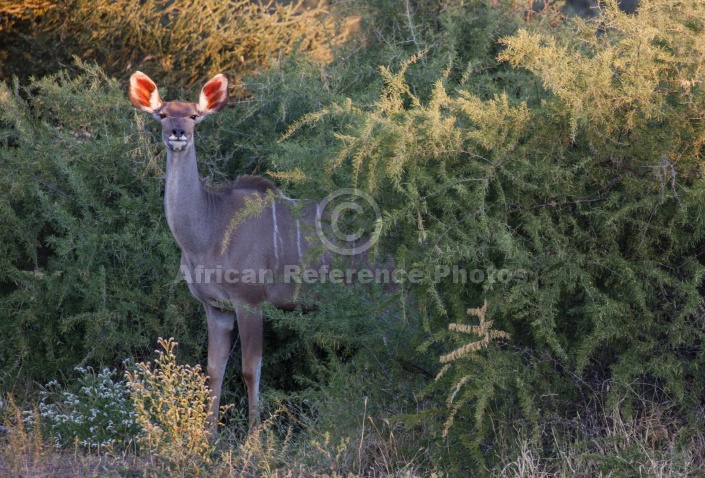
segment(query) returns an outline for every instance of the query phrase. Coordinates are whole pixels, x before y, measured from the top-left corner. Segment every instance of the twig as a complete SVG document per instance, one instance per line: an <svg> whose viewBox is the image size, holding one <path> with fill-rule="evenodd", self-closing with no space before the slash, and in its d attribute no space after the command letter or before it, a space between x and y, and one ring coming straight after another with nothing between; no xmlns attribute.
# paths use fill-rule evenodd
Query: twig
<svg viewBox="0 0 705 478"><path fill-rule="evenodd" d="M587 203L599 202L606 201L608 198L597 198L593 199L582 199L570 201L560 201L562 202L551 201L546 203L533 206L527 209L536 209L544 207L560 207L565 205L569 205ZM512 212L522 209L517 207L518 208L513 209Z"/></svg>
<svg viewBox="0 0 705 478"><path fill-rule="evenodd" d="M384 366L377 357L368 346L363 343L362 346L369 352L380 367L383 373L387 380L391 383L391 378Z"/></svg>
<svg viewBox="0 0 705 478"><path fill-rule="evenodd" d="M364 397L364 410L363 415L362 426L361 437L358 452L358 470L361 471L362 469L362 450L365 431L366 411L368 397Z"/></svg>
<svg viewBox="0 0 705 478"><path fill-rule="evenodd" d="M77 203L79 201L74 197L62 191L56 187L44 181L35 175L32 176L34 180L48 189L56 193L68 198ZM86 209L85 205L83 208Z"/></svg>
<svg viewBox="0 0 705 478"><path fill-rule="evenodd" d="M421 49L418 43L416 38L414 25L413 25L410 12L409 4L409 0L405 0L406 15L412 36L412 40L415 45L416 45L417 49L417 53L420 53Z"/></svg>

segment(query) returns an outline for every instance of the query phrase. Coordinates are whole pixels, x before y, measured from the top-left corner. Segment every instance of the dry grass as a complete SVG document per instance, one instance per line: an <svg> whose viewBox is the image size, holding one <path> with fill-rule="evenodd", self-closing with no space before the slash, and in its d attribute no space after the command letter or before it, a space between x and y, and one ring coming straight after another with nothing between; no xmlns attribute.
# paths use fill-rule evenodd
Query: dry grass
<svg viewBox="0 0 705 478"><path fill-rule="evenodd" d="M0 409L3 427L0 431L0 477L182 476L243 477L397 477L442 476L429 461L424 450L418 448L419 437L401 426L369 415L366 407L357 427L343 437L334 438L312 419L303 416L284 401L278 402L258 430L248 435L234 427L224 428L210 455L194 461L195 455L186 447L181 451L188 460L173 460L174 456L156 458L148 449L141 454L133 448L126 451L111 449L86 449L78 445L68 450L56 449L53 441L40 433L38 412L33 411L33 420L27 420L27 414L10 397ZM555 428L546 428L552 442L550 454L530 440L523 440L510 451L495 476L537 478L621 476L676 477L701 476L705 465L705 431L696 427L686 428L678 415L668 407L653 407L631 419L617 407L608 415L595 415L581 418L581 432L562 437Z"/></svg>
<svg viewBox="0 0 705 478"><path fill-rule="evenodd" d="M118 454L110 453L110 450L96 450L85 452L78 445L72 450L58 450L51 441L42 435L40 426L26 426L25 421L26 415L10 396L5 403L0 402L0 416L3 424L0 430L0 476L16 478L71 477L123 477L128 470L140 470L142 459L128 453ZM39 424L39 413L34 409L34 423Z"/></svg>
<svg viewBox="0 0 705 478"><path fill-rule="evenodd" d="M248 435L238 426L223 427L216 443L208 442L206 424L209 402L205 376L199 368L177 364L174 352L176 341L159 339L160 349L154 362L138 364L135 370L126 375L137 420L143 431L133 440L115 441L116 445L101 448L87 447L77 437L73 447L49 436L51 428L40 423L42 416L38 411L26 412L11 399L3 410L0 404L0 417L5 416L5 433L0 438L0 476L24 477L47 476L151 476L273 477L425 476L422 451L409 458L401 450L418 450L418 436L403 432L388 421L370 416L367 411L367 399L360 421L345 431L347 436L332 438L330 433L319 431L323 427L296 405L281 397L267 399L268 416L257 429ZM125 449L114 448L125 442L133 443Z"/></svg>
<svg viewBox="0 0 705 478"><path fill-rule="evenodd" d="M705 433L703 429L686 429L669 409L664 407L654 407L636 418L627 419L618 406L610 414L588 420L590 432L588 436L564 440L554 437L554 444L559 456L549 459L542 456L528 439L520 442L519 453L512 459L506 461L499 477L563 478L587 478L607 476L639 476L660 478L702 476L705 469Z"/></svg>
<svg viewBox="0 0 705 478"><path fill-rule="evenodd" d="M329 433L320 431L320 426L309 418L299 415L286 404L281 401L256 432L244 438L236 438L229 429L221 433L221 442L218 447L219 458L211 476L224 477L232 476L247 477L347 477L354 476L377 477L394 477L438 476L429 472L430 466L424 462L427 458L409 433L401 433L388 420L377 420L365 413L360 419L360 426L355 430L351 430L348 437L334 437ZM418 451L416 456L408 457L401 451L410 448ZM291 423L296 423L299 432L293 433Z"/></svg>

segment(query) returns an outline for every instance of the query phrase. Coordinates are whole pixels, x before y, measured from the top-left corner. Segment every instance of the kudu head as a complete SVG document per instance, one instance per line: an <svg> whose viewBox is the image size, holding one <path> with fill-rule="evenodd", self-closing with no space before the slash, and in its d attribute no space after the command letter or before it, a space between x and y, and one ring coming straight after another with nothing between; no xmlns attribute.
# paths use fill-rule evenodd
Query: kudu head
<svg viewBox="0 0 705 478"><path fill-rule="evenodd" d="M163 102L159 94L156 84L144 73L137 71L130 77L129 97L132 104L137 108L150 114L162 124L162 139L168 150L175 152L186 151L193 143L194 127L207 116L221 110L226 106L228 99L228 80L223 74L216 75L203 86L197 103L191 103L179 101Z"/></svg>

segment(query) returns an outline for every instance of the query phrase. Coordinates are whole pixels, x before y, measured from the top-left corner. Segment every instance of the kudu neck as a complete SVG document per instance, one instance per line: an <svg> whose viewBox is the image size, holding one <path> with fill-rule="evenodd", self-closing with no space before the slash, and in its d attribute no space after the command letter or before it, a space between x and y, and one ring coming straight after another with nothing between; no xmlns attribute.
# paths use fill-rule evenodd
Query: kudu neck
<svg viewBox="0 0 705 478"><path fill-rule="evenodd" d="M196 253L204 250L210 245L210 235L208 226L214 223L208 219L213 211L209 211L207 193L199 177L196 159L195 147L192 143L187 149L177 152L167 148L167 157L165 203L166 218L170 228L182 251Z"/></svg>

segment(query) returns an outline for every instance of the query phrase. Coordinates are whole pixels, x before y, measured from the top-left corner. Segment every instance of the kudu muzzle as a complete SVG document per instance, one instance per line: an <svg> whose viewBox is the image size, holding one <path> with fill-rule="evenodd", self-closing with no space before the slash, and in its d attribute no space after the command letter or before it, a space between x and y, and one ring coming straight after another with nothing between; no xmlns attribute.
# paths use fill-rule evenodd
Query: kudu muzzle
<svg viewBox="0 0 705 478"><path fill-rule="evenodd" d="M166 146L176 152L184 150L189 146L193 136L193 128L183 123L180 118L169 118L170 125L163 125L163 140Z"/></svg>

